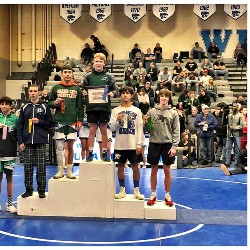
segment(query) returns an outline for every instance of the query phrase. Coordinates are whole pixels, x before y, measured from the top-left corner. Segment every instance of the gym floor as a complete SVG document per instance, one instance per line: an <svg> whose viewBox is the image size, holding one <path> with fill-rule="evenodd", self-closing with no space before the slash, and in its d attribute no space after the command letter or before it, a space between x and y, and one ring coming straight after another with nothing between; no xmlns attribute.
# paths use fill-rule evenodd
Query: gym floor
<svg viewBox="0 0 250 250"><path fill-rule="evenodd" d="M2 191L0 197L2 208L0 212L0 246L247 246L247 175L225 176L218 165L209 168L199 169L171 169L172 179L171 195L177 210L177 221L157 220L120 219L75 218L61 217L38 217L20 216L6 212L6 206L7 198L5 177L2 182ZM18 164L15 169L13 181L14 192L12 196L16 207L17 198L24 190L23 164ZM140 191L147 199L150 195L150 168L141 168ZM163 170L159 168L157 196L158 200L162 200L164 196L163 180L164 176ZM131 168L126 168L126 193L133 193L132 172ZM47 165L47 180L56 173L56 166ZM74 173L78 173L78 166L74 166ZM34 175L34 189L36 192L36 181ZM118 191L118 185L115 190Z"/></svg>

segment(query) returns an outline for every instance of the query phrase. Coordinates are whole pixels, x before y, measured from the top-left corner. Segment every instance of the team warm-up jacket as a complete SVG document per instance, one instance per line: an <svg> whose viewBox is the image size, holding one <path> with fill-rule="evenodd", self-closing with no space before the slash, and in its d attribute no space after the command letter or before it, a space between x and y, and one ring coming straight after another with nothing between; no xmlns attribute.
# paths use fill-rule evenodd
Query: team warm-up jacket
<svg viewBox="0 0 250 250"><path fill-rule="evenodd" d="M48 130L53 127L53 119L50 108L45 104L40 101L38 103L34 104L31 102L29 102L21 108L19 119L18 128L18 144L48 144ZM29 119L33 119L31 118L36 118L40 119L38 124L32 123L31 133L29 133Z"/></svg>

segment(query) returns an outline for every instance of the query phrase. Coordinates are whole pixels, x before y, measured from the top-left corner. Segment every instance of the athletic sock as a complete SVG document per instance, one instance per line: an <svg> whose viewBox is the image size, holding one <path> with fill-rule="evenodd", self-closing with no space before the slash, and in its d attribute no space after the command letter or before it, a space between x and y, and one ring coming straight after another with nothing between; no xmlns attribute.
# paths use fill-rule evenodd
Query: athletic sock
<svg viewBox="0 0 250 250"><path fill-rule="evenodd" d="M134 186L134 188L139 187L139 180L133 180Z"/></svg>
<svg viewBox="0 0 250 250"><path fill-rule="evenodd" d="M11 206L12 204L12 196L8 196L8 206Z"/></svg>
<svg viewBox="0 0 250 250"><path fill-rule="evenodd" d="M119 183L120 187L125 187L125 179L119 179Z"/></svg>
<svg viewBox="0 0 250 250"><path fill-rule="evenodd" d="M170 194L170 192L165 192L165 198L167 198Z"/></svg>

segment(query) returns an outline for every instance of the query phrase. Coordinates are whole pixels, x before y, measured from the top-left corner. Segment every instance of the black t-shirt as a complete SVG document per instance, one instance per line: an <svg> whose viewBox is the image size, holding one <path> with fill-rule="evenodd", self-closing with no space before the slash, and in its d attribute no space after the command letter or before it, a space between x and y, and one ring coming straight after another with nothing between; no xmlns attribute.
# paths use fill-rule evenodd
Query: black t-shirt
<svg viewBox="0 0 250 250"><path fill-rule="evenodd" d="M190 71L195 71L196 68L197 70L198 66L195 62L187 62L187 65L186 63L185 68L189 70Z"/></svg>
<svg viewBox="0 0 250 250"><path fill-rule="evenodd" d="M133 48L132 50L132 54L135 56L137 52L140 52L141 54L141 50L138 48Z"/></svg>

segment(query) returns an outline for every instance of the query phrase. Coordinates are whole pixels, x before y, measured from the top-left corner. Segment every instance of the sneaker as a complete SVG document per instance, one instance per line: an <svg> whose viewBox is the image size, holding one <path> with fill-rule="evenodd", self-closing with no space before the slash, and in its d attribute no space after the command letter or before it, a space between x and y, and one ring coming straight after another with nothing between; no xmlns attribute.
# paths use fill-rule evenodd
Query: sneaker
<svg viewBox="0 0 250 250"><path fill-rule="evenodd" d="M139 187L135 187L137 188L134 188L134 198L139 200L143 200L144 199L143 195L140 194Z"/></svg>
<svg viewBox="0 0 250 250"><path fill-rule="evenodd" d="M102 155L102 160L105 161L110 162L110 160L108 156L107 157L107 152L103 152Z"/></svg>
<svg viewBox="0 0 250 250"><path fill-rule="evenodd" d="M20 195L24 198L26 198L33 195L33 191L26 190L23 194Z"/></svg>
<svg viewBox="0 0 250 250"><path fill-rule="evenodd" d="M120 187L120 190L118 194L115 194L115 199L121 199L125 197L126 197L125 187Z"/></svg>
<svg viewBox="0 0 250 250"><path fill-rule="evenodd" d="M151 194L151 195L148 201L147 200L147 205L150 206L154 205L155 203L156 205L157 199L156 201L156 196Z"/></svg>
<svg viewBox="0 0 250 250"><path fill-rule="evenodd" d="M169 194L166 198L165 196L164 203L165 205L170 206L170 207L174 205L174 203L171 199L171 197Z"/></svg>
<svg viewBox="0 0 250 250"><path fill-rule="evenodd" d="M12 205L8 206L7 205L7 210L6 208L7 212L12 213L16 213L17 211L17 209Z"/></svg>
<svg viewBox="0 0 250 250"><path fill-rule="evenodd" d="M230 176L230 174L229 170L228 170L226 165L225 164L221 164L221 170L226 174L224 175Z"/></svg>
<svg viewBox="0 0 250 250"><path fill-rule="evenodd" d="M38 192L39 198L45 198L46 197L45 192Z"/></svg>
<svg viewBox="0 0 250 250"><path fill-rule="evenodd" d="M93 153L94 152L89 152L89 155L86 159L87 162L93 161L94 156Z"/></svg>

